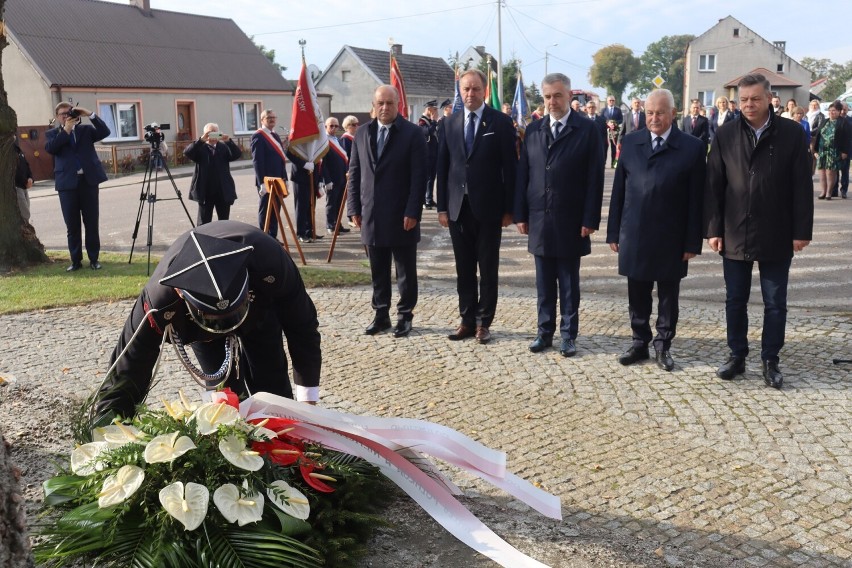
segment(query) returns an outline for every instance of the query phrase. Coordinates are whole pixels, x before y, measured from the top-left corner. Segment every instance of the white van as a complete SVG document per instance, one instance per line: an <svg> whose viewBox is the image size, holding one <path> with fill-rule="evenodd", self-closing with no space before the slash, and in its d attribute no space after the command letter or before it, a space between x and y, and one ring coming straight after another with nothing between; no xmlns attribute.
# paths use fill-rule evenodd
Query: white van
<svg viewBox="0 0 852 568"><path fill-rule="evenodd" d="M837 97L831 100L820 103L820 108L823 113L828 118L828 107L836 100L847 103L847 105L852 109L852 89L843 93Z"/></svg>

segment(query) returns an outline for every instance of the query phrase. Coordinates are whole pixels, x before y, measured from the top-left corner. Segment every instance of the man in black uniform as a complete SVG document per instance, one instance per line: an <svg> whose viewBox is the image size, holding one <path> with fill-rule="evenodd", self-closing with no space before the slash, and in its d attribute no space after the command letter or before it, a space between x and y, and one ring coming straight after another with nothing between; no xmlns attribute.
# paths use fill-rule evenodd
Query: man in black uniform
<svg viewBox="0 0 852 568"><path fill-rule="evenodd" d="M93 426L108 423L115 414L125 417L134 415L136 406L144 400L151 385L152 373L165 340L174 344L184 365L199 383L211 388L223 383L239 394L266 392L293 398L288 375L288 361L283 349L282 332L285 336L292 361L297 400L313 403L318 400L321 363L320 337L316 310L293 261L276 240L255 227L235 221L219 221L200 226L180 236L167 251L134 305L110 361L111 366L96 398ZM201 368L197 369L183 352L183 345L191 345Z"/></svg>
<svg viewBox="0 0 852 568"><path fill-rule="evenodd" d="M424 209L432 209L435 207L434 194L434 187L436 174L438 141L437 134L437 100L432 100L425 103L424 113L420 118L418 123L425 137L427 148L426 172L427 176Z"/></svg>

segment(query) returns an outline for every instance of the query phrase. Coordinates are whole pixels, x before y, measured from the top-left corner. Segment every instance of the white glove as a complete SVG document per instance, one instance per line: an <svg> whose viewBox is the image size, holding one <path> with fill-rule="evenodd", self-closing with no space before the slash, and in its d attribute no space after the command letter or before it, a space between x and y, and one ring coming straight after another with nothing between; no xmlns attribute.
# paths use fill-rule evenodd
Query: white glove
<svg viewBox="0 0 852 568"><path fill-rule="evenodd" d="M333 189L333 183L331 182L329 182L324 184L324 188L326 192L332 191Z"/></svg>
<svg viewBox="0 0 852 568"><path fill-rule="evenodd" d="M315 167L313 162L306 162L303 167L305 169L310 172L313 172Z"/></svg>

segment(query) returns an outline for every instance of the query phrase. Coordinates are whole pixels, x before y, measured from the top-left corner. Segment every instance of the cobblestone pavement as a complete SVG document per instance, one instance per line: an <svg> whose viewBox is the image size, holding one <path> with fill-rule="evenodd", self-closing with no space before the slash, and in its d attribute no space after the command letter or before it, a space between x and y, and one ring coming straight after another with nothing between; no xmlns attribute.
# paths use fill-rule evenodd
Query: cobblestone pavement
<svg viewBox="0 0 852 568"><path fill-rule="evenodd" d="M596 534L660 543L660 565L687 565L665 551L675 549L704 559L695 566L852 566L852 364L832 365L832 357L852 357L852 321L848 298L852 278L847 201L817 202L815 242L793 261L787 339L781 362L786 384L781 392L763 386L759 358L760 295L755 287L751 306L753 351L745 376L726 383L715 378L714 371L726 356L721 261L708 251L690 264L690 276L683 282L680 325L672 350L676 371L666 374L651 363L622 367L615 358L630 344L624 279L616 274L614 257L596 234L593 254L582 261L583 292L577 358L563 359L554 349L535 356L526 350L535 330L535 293L532 264L521 237L506 231L501 262L501 296L491 345L446 341L457 321L452 254L447 233L435 225L434 211L424 213L423 243L420 248L421 296L410 338L364 337L363 328L371 319L367 288L311 290L321 316L324 358L322 393L324 405L353 412L427 419L450 426L509 454L509 470L561 496L565 520L561 525L529 513L471 478L461 480L476 511L478 499L495 500L508 510L521 512L540 528L541 540ZM19 383L88 390L99 382L130 303L119 303L0 317L0 369L18 376ZM39 235L48 246L61 249L65 240L49 217L59 215L55 197L46 194L32 202ZM342 237L336 267L360 269L365 261L355 234ZM534 556L542 545L519 527L506 522L500 535ZM171 394L185 380L169 352L158 390ZM102 220L102 234L127 236L126 213ZM162 231L185 231L183 213L163 207ZM322 265L328 245L324 242L306 246L310 264ZM243 199L234 217L251 222L254 200ZM556 553L538 557L554 566L570 566ZM127 241L112 249L126 250Z"/></svg>
<svg viewBox="0 0 852 568"><path fill-rule="evenodd" d="M364 336L361 331L370 318L368 289L313 290L321 321L324 351L323 400L327 406L353 412L426 419L445 424L509 454L509 469L562 497L565 521L580 530L604 530L702 554L714 566L730 566L739 558L747 566L852 566L851 516L852 428L848 370L825 359L825 341L849 343L852 324L848 317L792 312L783 363L787 383L781 392L764 387L757 358L750 358L745 378L726 383L712 376L724 344L722 310L686 300L681 316L682 325L673 351L678 367L670 374L649 363L623 368L615 357L629 343L624 302L594 299L583 301L578 357L566 360L553 350L534 356L527 351L535 308L534 298L527 289L503 289L494 328L495 340L487 346L445 340L455 323L456 297L452 288L431 286L423 290L411 337ZM20 384L40 383L53 388L85 392L97 385L130 304L120 303L0 317L1 368L16 375ZM157 392L172 393L186 381L169 351ZM461 485L476 494L500 495L471 479ZM542 528L555 524L542 518Z"/></svg>

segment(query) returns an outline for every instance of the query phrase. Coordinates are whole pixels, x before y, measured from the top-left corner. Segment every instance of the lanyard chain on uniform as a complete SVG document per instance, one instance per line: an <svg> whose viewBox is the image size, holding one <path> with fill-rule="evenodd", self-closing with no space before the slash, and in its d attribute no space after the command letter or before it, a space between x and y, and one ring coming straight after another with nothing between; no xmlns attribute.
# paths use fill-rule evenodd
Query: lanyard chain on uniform
<svg viewBox="0 0 852 568"><path fill-rule="evenodd" d="M232 366L235 366L236 376L239 376L239 340L233 334L225 337L225 358L220 368L215 372L211 374L198 369L188 357L183 343L176 330L169 323L165 332L173 346L180 361L198 385L208 390L215 390L221 387L227 379Z"/></svg>

